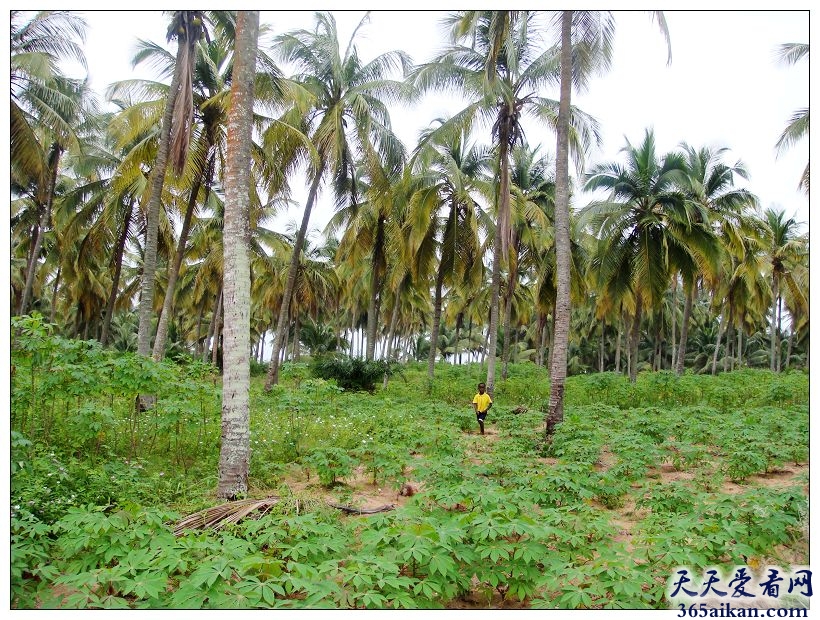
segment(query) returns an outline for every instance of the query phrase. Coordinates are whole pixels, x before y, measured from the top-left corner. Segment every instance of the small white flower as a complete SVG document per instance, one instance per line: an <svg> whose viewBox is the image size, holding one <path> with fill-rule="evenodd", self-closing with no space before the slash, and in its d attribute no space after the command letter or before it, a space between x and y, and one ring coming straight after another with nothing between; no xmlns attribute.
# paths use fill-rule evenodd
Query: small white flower
<svg viewBox="0 0 820 620"><path fill-rule="evenodd" d="M164 476L164 472L159 472L159 476Z"/></svg>

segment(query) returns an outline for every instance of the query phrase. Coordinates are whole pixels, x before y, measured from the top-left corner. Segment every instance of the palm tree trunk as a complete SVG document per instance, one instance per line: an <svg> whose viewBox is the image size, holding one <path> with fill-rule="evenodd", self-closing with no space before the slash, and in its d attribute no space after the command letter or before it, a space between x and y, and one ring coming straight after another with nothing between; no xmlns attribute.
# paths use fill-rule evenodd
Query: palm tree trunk
<svg viewBox="0 0 820 620"><path fill-rule="evenodd" d="M223 349L222 434L217 497L231 499L247 492L250 454L249 404L250 370L249 348L250 342L250 216L250 200L251 130L254 94L254 79L259 19L259 11L239 11L237 15L236 44L231 92L231 106L228 119L227 158L225 177L225 209L223 233L225 310L226 318Z"/></svg>
<svg viewBox="0 0 820 620"><path fill-rule="evenodd" d="M505 381L508 376L508 366L510 359L510 352L511 316L513 296L515 291L515 286L517 278L516 260L510 260L510 266L506 292L505 297L503 327L504 340L502 352L502 377ZM517 240L514 243L514 252L518 251L517 244Z"/></svg>
<svg viewBox="0 0 820 620"><path fill-rule="evenodd" d="M299 363L301 360L300 337L300 318L298 313L295 319L294 328L293 353L292 357L294 362Z"/></svg>
<svg viewBox="0 0 820 620"><path fill-rule="evenodd" d="M288 313L297 273L299 261L312 209L315 202L322 175L322 168L316 172L310 188L300 228L295 241L278 320L273 345L271 361L264 388L268 392L274 384L278 384L279 374L279 356L282 349L284 334L288 320Z"/></svg>
<svg viewBox="0 0 820 620"><path fill-rule="evenodd" d="M118 291L125 246L131 223L131 219L133 211L134 201L130 200L127 208L127 212L124 219L122 230L118 238L114 258L114 272L112 280L112 287L107 301L101 337L101 345L106 346L108 342L111 320L113 316L114 308Z"/></svg>
<svg viewBox="0 0 820 620"><path fill-rule="evenodd" d="M160 312L156 335L153 350L153 359L160 362L164 357L168 332L169 318L172 312L175 289L181 266L184 256L193 213L196 206L197 198L202 183L200 177L196 181L191 189L190 195L179 238L175 256L169 272L169 276L162 308Z"/></svg>
<svg viewBox="0 0 820 620"><path fill-rule="evenodd" d="M673 290L672 301L670 305L671 317L671 355L670 368L674 368L676 361L676 303L678 283L677 274L673 280L673 285L672 292Z"/></svg>
<svg viewBox="0 0 820 620"><path fill-rule="evenodd" d="M396 289L394 296L394 301L391 313L391 317L388 335L387 336L387 349L385 357L388 361L395 359L393 352L395 348L393 340L396 335L396 328L398 321L399 307L402 285L399 285ZM387 388L389 377L387 373L385 373L383 379L383 389Z"/></svg>
<svg viewBox="0 0 820 620"><path fill-rule="evenodd" d="M454 341L454 351L453 356L454 364L461 365L461 352L459 348L460 329L463 321L463 312L459 312L456 317L456 321Z"/></svg>
<svg viewBox="0 0 820 620"><path fill-rule="evenodd" d="M186 68L182 62L187 42L181 38L179 40L174 74L167 96L160 131L160 138L157 153L151 173L150 192L146 209L147 222L139 305L138 354L148 358L151 348L151 324L155 283L158 228L161 197L168 160L172 119L175 101L178 95L183 74Z"/></svg>
<svg viewBox="0 0 820 620"><path fill-rule="evenodd" d="M54 324L56 317L56 311L57 299L59 288L60 281L61 277L61 264L58 268L55 280L50 307L50 312L49 323Z"/></svg>
<svg viewBox="0 0 820 620"><path fill-rule="evenodd" d="M371 361L374 359L377 338L378 326L378 318L380 302L380 292L381 284L379 275L384 261L384 217L379 217L377 225L375 242L373 247L372 260L371 286L370 297L368 307L367 340L366 360Z"/></svg>
<svg viewBox="0 0 820 620"><path fill-rule="evenodd" d="M778 336L777 311L777 304L779 293L779 281L777 274L773 274L772 289L772 305L771 326L770 349L770 370L774 373L777 367L776 364L777 340Z"/></svg>
<svg viewBox="0 0 820 620"><path fill-rule="evenodd" d="M494 392L495 378L495 369L497 345L497 337L499 313L501 244L502 240L500 226L496 224L493 247L493 259L490 307L490 321L488 329L487 358L487 365L486 392L492 396ZM502 186L505 175L503 169L506 164L506 159L502 165ZM502 150L506 151L503 141Z"/></svg>
<svg viewBox="0 0 820 620"><path fill-rule="evenodd" d="M605 345L605 326L606 328L605 320L602 318L600 322L601 329L599 343L599 372L602 373L604 372Z"/></svg>
<svg viewBox="0 0 820 620"><path fill-rule="evenodd" d="M788 339L787 350L787 354L785 362L785 367L787 370L790 366L790 359L792 354L794 337L795 334L794 329L790 329L790 334Z"/></svg>
<svg viewBox="0 0 820 620"><path fill-rule="evenodd" d="M216 317L217 317L221 310L222 287L221 282L214 301L214 306L212 312L212 317L210 323L207 337L203 344L202 357L202 361L204 362L208 359L209 345L212 341L217 321Z"/></svg>
<svg viewBox="0 0 820 620"><path fill-rule="evenodd" d="M676 375L681 376L684 371L684 364L686 352L688 335L688 329L691 315L696 284L694 280L686 291L686 296L682 320L680 338L680 343L678 348L676 364Z"/></svg>
<svg viewBox="0 0 820 620"><path fill-rule="evenodd" d="M550 393L546 425L546 434L551 434L555 426L563 421L563 403L567 364L568 336L570 320L570 274L569 183L568 161L569 157L569 144L568 140L570 116L572 67L572 11L563 11L561 26L560 96L557 129L555 197L555 240L556 262L556 311L554 317L554 339L550 377Z"/></svg>
<svg viewBox="0 0 820 620"><path fill-rule="evenodd" d="M738 368L741 368L743 364L743 323L745 317L741 317L740 324L737 329L737 348Z"/></svg>
<svg viewBox="0 0 820 620"><path fill-rule="evenodd" d="M220 342L220 337L222 329L225 298L224 291L224 285L219 300L218 309L214 317L214 329L211 353L211 364L218 367L218 362Z"/></svg>
<svg viewBox="0 0 820 620"><path fill-rule="evenodd" d="M631 327L630 349L629 362L629 373L630 383L636 383L638 362L638 352L640 340L640 326L642 314L642 298L639 293L636 297L636 308Z"/></svg>
<svg viewBox="0 0 820 620"><path fill-rule="evenodd" d="M734 309L730 304L729 308L729 312L727 324L726 341L726 353L723 359L723 371L728 372L729 359L732 355L731 347L732 345L731 331L734 320Z"/></svg>
<svg viewBox="0 0 820 620"><path fill-rule="evenodd" d="M285 326L284 339L281 351L281 358L280 363L285 363L288 359L288 346L290 337L291 325L288 321L288 324Z"/></svg>
<svg viewBox="0 0 820 620"><path fill-rule="evenodd" d="M616 344L615 359L615 372L620 374L621 370L621 342L622 338L621 319L619 318L617 330Z"/></svg>
<svg viewBox="0 0 820 620"><path fill-rule="evenodd" d="M719 328L715 347L713 355L712 364L711 374L714 376L716 373L717 360L720 348L721 341L726 327L726 319L721 319L719 316Z"/></svg>
<svg viewBox="0 0 820 620"><path fill-rule="evenodd" d="M776 355L777 363L777 373L781 372L782 354L782 342L780 338L782 314L782 298L778 293L777 314L777 331L776 329L777 345Z"/></svg>
<svg viewBox="0 0 820 620"><path fill-rule="evenodd" d="M28 310L28 305L32 295L34 279L36 274L39 256L46 228L50 225L54 194L59 166L59 162L63 149L58 143L53 143L49 159L49 177L46 198L42 207L41 216L38 223L37 230L26 275L26 281L18 313L23 316Z"/></svg>
<svg viewBox="0 0 820 620"><path fill-rule="evenodd" d="M204 312L205 305L204 298L201 304L200 302L195 329L196 338L195 349L195 355L198 356L202 353L200 347L203 346L201 342L201 333L202 319Z"/></svg>
<svg viewBox="0 0 820 620"><path fill-rule="evenodd" d="M435 362L440 325L442 305L442 292L444 275L442 262L440 263L437 274L435 286L433 314L430 350L428 355L427 384L428 395L431 390L434 377Z"/></svg>

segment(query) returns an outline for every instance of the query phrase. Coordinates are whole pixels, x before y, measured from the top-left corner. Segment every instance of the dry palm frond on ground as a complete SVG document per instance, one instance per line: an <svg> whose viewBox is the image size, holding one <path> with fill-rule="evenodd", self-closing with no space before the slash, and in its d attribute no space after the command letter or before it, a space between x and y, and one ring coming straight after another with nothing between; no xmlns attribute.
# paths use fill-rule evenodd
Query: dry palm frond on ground
<svg viewBox="0 0 820 620"><path fill-rule="evenodd" d="M188 529L211 529L218 530L227 525L237 523L258 511L254 518L259 518L268 512L273 506L282 501L289 501L295 503L295 510L297 514L306 502L293 498L284 499L279 496L271 496L261 499L248 499L229 502L190 514L178 522L174 528L174 536L180 536ZM329 506L349 514L371 514L388 511L395 508L395 504L388 504L374 508L359 508L328 502Z"/></svg>

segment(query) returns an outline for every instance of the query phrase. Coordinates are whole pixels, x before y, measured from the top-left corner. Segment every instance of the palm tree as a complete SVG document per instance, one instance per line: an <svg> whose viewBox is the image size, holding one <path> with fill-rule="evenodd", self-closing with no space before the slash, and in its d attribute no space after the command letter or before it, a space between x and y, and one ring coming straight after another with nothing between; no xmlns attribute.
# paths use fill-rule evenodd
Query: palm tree
<svg viewBox="0 0 820 620"><path fill-rule="evenodd" d="M809 135L809 108L803 108L794 112L787 125L777 142L776 147L778 155ZM779 50L780 59L787 64L792 65L809 56L809 44L789 43L781 46ZM801 178L799 185L808 195L809 191L809 180L810 172L808 161Z"/></svg>
<svg viewBox="0 0 820 620"><path fill-rule="evenodd" d="M560 93L558 122L557 127L555 225L556 273L557 278L553 346L550 375L550 395L546 423L546 434L563 419L563 399L570 314L570 236L569 200L570 194L568 166L570 144L569 139L571 94L573 85L580 89L585 87L588 79L592 73L606 71L610 63L614 23L610 12L587 12L563 11L553 19L556 25L560 23ZM662 13L656 12L655 16L669 46L668 30ZM671 62L671 47L669 47L669 59Z"/></svg>
<svg viewBox="0 0 820 620"><path fill-rule="evenodd" d="M725 164L722 160L728 149L724 148L712 149L708 147L697 149L683 142L680 146L685 155L686 171L682 187L687 199L703 210L712 228L723 240L723 246L737 245L743 238L745 225L744 208L757 206L757 198L747 190L734 187L736 177L748 180L749 176L744 164L739 160L732 165ZM720 246L715 236L715 251L707 260L693 261L681 265L681 272L684 288L685 301L675 370L678 375L683 374L690 318L697 277L704 272L713 276L717 265L717 252Z"/></svg>
<svg viewBox="0 0 820 620"><path fill-rule="evenodd" d="M637 373L637 359L642 312L646 308L658 308L672 274L681 265L689 264L699 255L706 255L710 250L710 233L701 222L706 221L705 215L697 212L697 204L684 200L684 195L679 189L685 169L683 157L677 153L668 153L659 161L656 156L654 133L647 129L642 145L635 147L629 141L622 151L626 156L626 165L606 163L595 166L589 174L585 187L589 191L608 189L611 193L608 200L591 202L584 210L584 217L597 229L600 243L593 263L598 270L599 286L616 301L629 296L634 304L630 342L630 380L634 383Z"/></svg>
<svg viewBox="0 0 820 620"><path fill-rule="evenodd" d="M341 53L335 19L330 13L315 13L315 31L299 30L276 37L276 52L283 61L295 65L297 73L291 81L302 86L312 97L311 108L305 120L306 130L316 152L311 161L309 174L311 182L300 228L296 238L278 318L271 362L265 385L267 391L278 381L278 358L284 339L290 303L300 256L311 213L324 175L329 172L333 178L335 195L340 199L347 195L355 202L357 198L357 188L353 173L356 165L355 154L361 153L365 165L382 159L388 169L395 167L404 159L404 148L392 131L386 103L408 95L407 85L385 78L392 70L409 67L409 59L404 52L393 51L382 54L369 62L363 62L354 43L359 30L369 19L369 13L364 16L351 36L344 54Z"/></svg>
<svg viewBox="0 0 820 620"><path fill-rule="evenodd" d="M416 154L414 167L417 172L410 202L406 233L413 272L416 278L430 274L438 257L435 279L431 331L431 343L428 360L428 389L433 381L442 309L442 291L445 284L454 287L466 282L476 285L482 274L477 206L473 194L482 189L487 190L487 182L481 182L489 163L489 156L486 150L469 144L465 134L461 134L453 141L426 140L427 131L422 136L423 147Z"/></svg>
<svg viewBox="0 0 820 620"><path fill-rule="evenodd" d="M498 157L497 223L493 248L493 268L490 310L490 335L487 376L487 391L492 394L495 382L495 366L499 304L501 257L506 255L510 239L509 153L513 145L523 141L524 131L521 122L524 114L529 114L555 128L559 104L538 94L546 85L557 80L558 59L554 48L539 53L535 38L529 36L536 26L536 15L529 11L467 11L450 16L446 23L452 27L453 44L432 61L417 68L410 79L423 91L434 89L459 89L471 102L467 107L442 125L436 132L452 138L471 128L476 118L486 121L493 119L492 134ZM596 122L577 110L573 110L568 141L576 148L575 153L580 154L593 138L598 139ZM462 41L472 42L469 48Z"/></svg>
<svg viewBox="0 0 820 620"><path fill-rule="evenodd" d="M554 181L548 172L551 163L548 158L538 155L539 147L533 148L526 144L513 149L511 167L511 192L512 242L508 256L508 276L504 299L504 314L503 323L504 345L502 352L502 378L507 379L510 354L510 332L512 311L521 275L538 266L541 258L551 247L553 240L551 232L553 225L550 216L554 214Z"/></svg>
<svg viewBox="0 0 820 620"><path fill-rule="evenodd" d="M237 16L236 45L231 90L231 106L228 119L227 157L225 178L224 255L224 293L225 299L224 360L222 415L222 435L217 496L224 499L233 499L246 493L250 454L249 404L250 370L250 262L249 258L250 198L250 176L254 83L259 22L259 11L240 11Z"/></svg>
<svg viewBox="0 0 820 620"><path fill-rule="evenodd" d="M780 340L782 303L782 287L784 283L791 288L796 289L797 285L794 279L793 267L802 262L805 244L797 233L798 223L794 218L785 219L785 213L769 208L764 213L766 227L765 232L766 253L770 263L771 275L772 304L771 313L770 370L780 372Z"/></svg>
<svg viewBox="0 0 820 620"><path fill-rule="evenodd" d="M62 59L71 58L85 66L85 60L80 43L84 38L85 21L67 12L40 11L25 23L22 12L11 11L11 50L10 157L13 191L28 188L37 206L38 217L26 271L26 279L18 312L22 315L27 311L45 233L51 222L53 204L61 157L67 149L80 147L76 129L82 123L87 112L93 113L94 103L85 82L64 78L56 66Z"/></svg>
<svg viewBox="0 0 820 620"><path fill-rule="evenodd" d="M73 132L65 119L73 114L76 104L58 88L62 77L57 66L62 59L76 60L86 69L86 62L82 46L86 25L84 20L66 11L40 11L27 20L27 13L11 10L10 43L10 66L11 72L10 105L10 161L13 179L23 186L31 182L42 183L48 178L47 155L36 132L41 126L57 130L61 135L70 136Z"/></svg>
<svg viewBox="0 0 820 620"><path fill-rule="evenodd" d="M150 352L157 251L157 236L161 198L169 156L178 175L182 170L186 159L192 119L192 73L196 55L194 49L197 42L206 33L201 11L175 11L167 33L168 42L176 38L178 46L174 72L166 101L160 129L160 138L155 160L151 170L150 190L144 210L147 218L146 243L141 283L139 309L138 354L148 357Z"/></svg>

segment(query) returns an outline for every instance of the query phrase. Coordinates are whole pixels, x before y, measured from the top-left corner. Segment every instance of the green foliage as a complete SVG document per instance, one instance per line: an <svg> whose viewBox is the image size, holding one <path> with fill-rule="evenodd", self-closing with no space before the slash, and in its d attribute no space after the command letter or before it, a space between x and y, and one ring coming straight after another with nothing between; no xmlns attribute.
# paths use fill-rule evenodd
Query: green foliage
<svg viewBox="0 0 820 620"><path fill-rule="evenodd" d="M377 381L381 381L385 375L390 376L398 372L398 366L396 362L380 360L369 361L359 358L328 356L322 356L315 359L311 365L311 371L315 377L327 380L335 380L338 386L346 390L374 392Z"/></svg>
<svg viewBox="0 0 820 620"><path fill-rule="evenodd" d="M351 475L356 461L348 455L344 449L333 447L329 447L322 449L313 451L312 453L303 458L304 463L314 468L316 471L320 481L323 486L331 486L336 483L339 479L347 477Z"/></svg>
<svg viewBox="0 0 820 620"><path fill-rule="evenodd" d="M546 449L543 444L543 413L537 409L549 392L544 371L531 364L511 365L509 380L498 382L493 411L494 436L478 437L468 401L481 374L481 367L440 366L430 397L426 393L426 365L405 369L405 379L367 396L343 388L336 381L310 377L307 364L284 365L281 384L266 394L254 380L251 396L252 492L286 498L266 514L214 532L191 531L175 538L170 525L180 517L213 502L219 434L219 381L206 364L161 364L54 337L40 319L24 317L15 323L13 350L11 460L11 601L14 608L443 608L465 603L493 607L520 600L525 608L663 608L665 580L674 566L743 563L751 556L777 559L781 549L805 556L808 504L801 487L774 490L756 485L757 476L808 458L807 376L750 371L711 376L642 373L634 387L618 374L591 375L568 378L565 417ZM421 483L421 490L393 511L370 516L345 516L316 502L296 500L288 484L293 471L302 476L307 467L309 492L344 480L343 501L356 504L353 472L364 472L368 483L397 487L407 479ZM133 396L147 388L159 396L155 409L136 414ZM634 505L628 552L618 517ZM728 496L723 490L727 477L744 482L743 492ZM511 413L517 404L529 405L530 411ZM681 481L663 479L673 469Z"/></svg>

